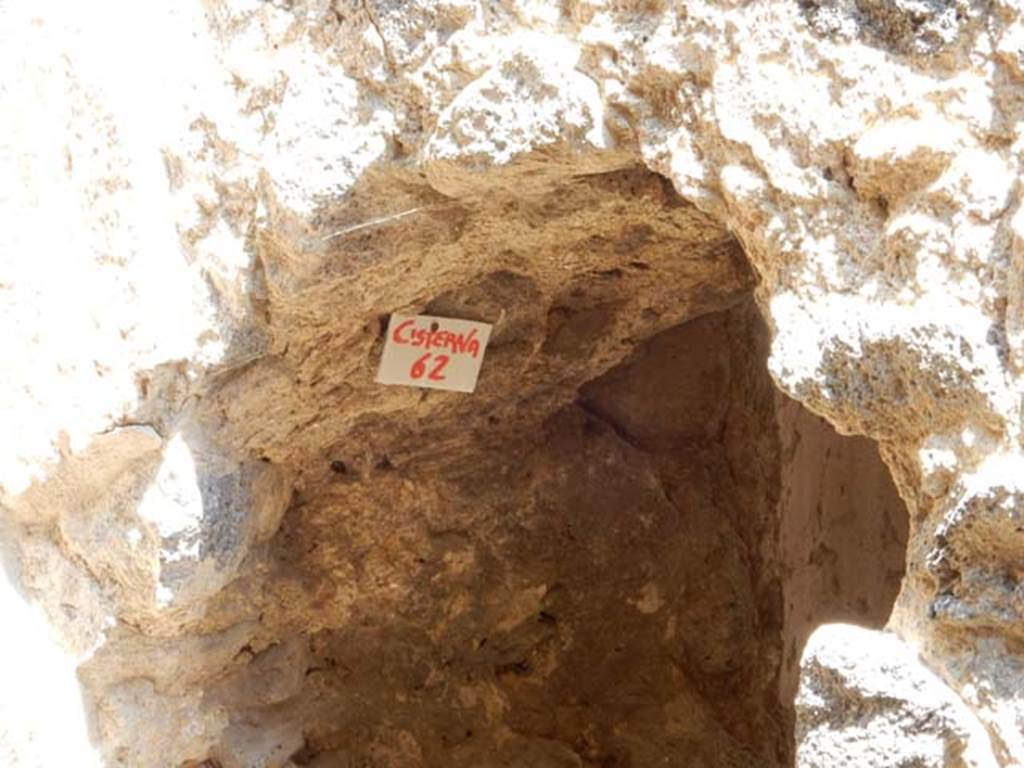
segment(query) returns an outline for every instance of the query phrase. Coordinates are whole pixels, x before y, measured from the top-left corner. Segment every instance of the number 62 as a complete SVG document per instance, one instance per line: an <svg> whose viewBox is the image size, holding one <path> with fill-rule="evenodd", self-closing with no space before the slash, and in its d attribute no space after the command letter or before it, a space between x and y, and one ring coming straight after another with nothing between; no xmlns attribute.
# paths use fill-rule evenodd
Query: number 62
<svg viewBox="0 0 1024 768"><path fill-rule="evenodd" d="M433 356L434 360L434 364L427 376L429 380L440 381L446 379L442 372L450 359L447 355L427 353L417 359L412 365L410 369L410 375L412 379L419 379L423 377L427 369L427 363Z"/></svg>

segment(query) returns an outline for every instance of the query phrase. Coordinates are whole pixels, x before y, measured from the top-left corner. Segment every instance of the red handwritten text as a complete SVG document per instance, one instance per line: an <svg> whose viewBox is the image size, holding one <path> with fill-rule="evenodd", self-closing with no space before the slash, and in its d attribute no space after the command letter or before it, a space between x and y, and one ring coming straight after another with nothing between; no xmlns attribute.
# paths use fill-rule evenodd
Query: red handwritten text
<svg viewBox="0 0 1024 768"><path fill-rule="evenodd" d="M392 335L392 339L396 344L409 345L426 349L445 348L453 354L468 354L475 358L479 355L480 349L479 341L475 339L476 329L472 329L468 334L456 333L446 330L415 327L415 320L407 319L396 327Z"/></svg>

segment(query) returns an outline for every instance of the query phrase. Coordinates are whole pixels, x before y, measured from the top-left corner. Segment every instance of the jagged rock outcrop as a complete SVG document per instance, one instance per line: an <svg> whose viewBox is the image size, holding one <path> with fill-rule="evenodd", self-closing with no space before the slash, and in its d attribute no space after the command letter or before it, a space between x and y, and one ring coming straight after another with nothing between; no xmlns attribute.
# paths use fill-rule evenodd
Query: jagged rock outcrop
<svg viewBox="0 0 1024 768"><path fill-rule="evenodd" d="M0 374L0 499L4 606L26 629L0 639L5 678L23 682L25 665L45 666L53 703L1 694L0 757L13 765L233 766L617 766L821 764L864 690L849 679L793 713L801 645L818 623L851 620L898 635L901 680L928 680L999 767L1024 764L1021 454L1024 293L1019 182L1024 23L1019 7L1005 1L638 2L213 2L162 9L102 2L60 8L18 1L0 8L0 108L0 316L9 332ZM372 379L392 312L462 317L495 324L477 392L470 396L377 385ZM804 687L848 662L815 645Z"/></svg>
<svg viewBox="0 0 1024 768"><path fill-rule="evenodd" d="M894 636L841 624L825 626L813 635L806 648L797 703L798 733L797 766L809 768L871 765L878 766L940 765L947 766L990 766L996 764L986 733L961 699L921 664L915 653Z"/></svg>

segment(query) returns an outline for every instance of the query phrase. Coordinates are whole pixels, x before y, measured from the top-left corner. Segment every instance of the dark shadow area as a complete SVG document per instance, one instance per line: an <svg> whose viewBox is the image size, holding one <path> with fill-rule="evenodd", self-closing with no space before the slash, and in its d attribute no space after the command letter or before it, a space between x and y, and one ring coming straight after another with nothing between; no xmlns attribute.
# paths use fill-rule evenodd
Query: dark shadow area
<svg viewBox="0 0 1024 768"><path fill-rule="evenodd" d="M211 694L238 713L237 740L253 738L254 728L302 736L293 763L320 768L379 765L639 768L652 765L791 766L794 694L800 648L812 628L838 619L880 628L900 586L907 517L872 442L839 436L826 423L778 393L766 372L767 330L750 298L658 334L640 345L628 360L580 389L576 403L560 410L530 434L478 442L421 466L413 459L354 479L347 473L291 509L273 546L276 574L302 585L307 606L278 607L278 621L319 610L323 627L304 636L300 621L262 658ZM254 689L286 659L305 666L283 701L253 707ZM233 767L227 750L218 759Z"/></svg>
<svg viewBox="0 0 1024 768"><path fill-rule="evenodd" d="M907 518L873 442L845 437L777 391L767 372L768 332L751 296L756 280L737 242L715 222L681 200L664 178L634 167L568 179L564 188L526 199L503 196L445 206L417 180L368 176L322 225L344 237L255 238L253 303L221 365L192 386L173 367L150 372L135 421L156 426L160 436L116 429L113 436L138 441L91 483L96 499L62 512L52 532L72 584L102 584L102 606L119 617L80 673L94 737L118 765L220 768L645 768L649 767L780 768L793 764L793 701L801 646L816 625L837 620L883 626L902 579ZM375 385L383 322L391 312L434 313L495 324L478 389L472 396ZM169 514L159 540L136 519L147 498ZM393 190L395 211L435 205L432 215L390 216L369 209ZM45 598L56 606L68 601L59 590Z"/></svg>

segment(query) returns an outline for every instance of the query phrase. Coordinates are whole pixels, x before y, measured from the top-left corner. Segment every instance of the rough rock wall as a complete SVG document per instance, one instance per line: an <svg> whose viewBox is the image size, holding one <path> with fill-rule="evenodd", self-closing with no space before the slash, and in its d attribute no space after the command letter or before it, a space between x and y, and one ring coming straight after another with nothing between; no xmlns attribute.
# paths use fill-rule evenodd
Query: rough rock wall
<svg viewBox="0 0 1024 768"><path fill-rule="evenodd" d="M906 508L898 496L886 467L879 459L877 446L868 439L839 436L827 423L788 398L780 397L776 407L781 457L781 484L778 514L780 523L778 559L783 570L785 663L782 679L782 700L789 703L794 697L801 654L808 636L823 623L843 622L881 629L888 620L904 572L908 522Z"/></svg>
<svg viewBox="0 0 1024 768"><path fill-rule="evenodd" d="M6 3L0 13L3 127L0 131L0 306L8 343L0 374L0 489L19 579L76 660L91 659L82 678L101 691L109 666L138 673L98 702L101 745L140 722L155 723L154 755L195 757L230 728L240 742L256 741L167 654L159 671L163 639L183 637L181 655L224 670L247 644L264 660L249 609L262 582L250 579L287 540L288 519L329 476L389 472L458 454L482 433L512 440L524 413L548 416L575 401L579 387L624 359L647 337L731 303L754 284L737 243L755 268L759 305L772 330L769 371L782 389L845 432L877 440L911 516L906 575L891 626L979 719L999 765L1024 763L1020 583L1022 283L1018 175L1024 20L1009 2L576 2L371 2L209 3L163 10L115 4ZM497 336L474 400L369 385L382 315L413 308L497 321ZM297 606L311 593L323 607L347 601L301 570L279 583ZM66 705L67 740L24 749L87 749L85 726ZM266 664L308 652L282 641ZM385 558L368 571L388 584L394 563ZM48 652L40 642L7 653ZM127 745L122 763L143 764ZM12 586L12 612L24 603Z"/></svg>
<svg viewBox="0 0 1024 768"><path fill-rule="evenodd" d="M375 421L375 444L389 446L388 462L360 463L359 432L351 431L345 454L336 447L298 474L297 489L276 535L263 547L235 545L248 554L230 582L192 575L213 595L174 592L180 583L122 585L102 564L141 565L143 552L126 552L114 536L71 553L71 584L97 582L112 592L117 621L79 671L87 713L105 765L191 765L207 759L220 766L641 766L645 765L778 766L791 764L793 677L806 626L786 615L796 605L810 627L853 606L858 620L880 627L899 585L905 537L890 527L903 511L873 445L841 436L776 392L766 372L767 332L749 297L660 333L639 345L626 362L580 387L575 401L550 414L521 406L517 417L425 454L393 450L416 435L417 406ZM107 507L63 511L55 543L66 552L73 520L118 531L117 513L142 508L163 469L127 467L121 476L137 482ZM90 606L31 558L50 541L31 533L20 538L22 574L45 608ZM852 473L879 496L851 523L843 482ZM228 524L223 505L206 510L201 530ZM814 506L814 523L782 511L796 500ZM881 546L842 538L860 526L870 530ZM237 482L219 495L203 490L203 499L240 498ZM789 488L794 478L809 478L820 487L811 491ZM182 604L203 609L201 619L175 609ZM61 627L69 634L82 625L74 614ZM133 484L101 477L105 489ZM139 432L130 428L113 433L120 440ZM818 583L826 587L812 599L805 593ZM180 450L171 440L162 463Z"/></svg>

